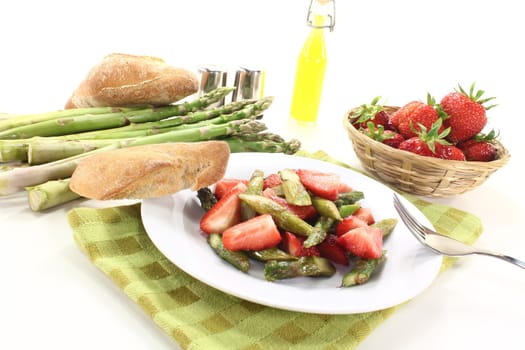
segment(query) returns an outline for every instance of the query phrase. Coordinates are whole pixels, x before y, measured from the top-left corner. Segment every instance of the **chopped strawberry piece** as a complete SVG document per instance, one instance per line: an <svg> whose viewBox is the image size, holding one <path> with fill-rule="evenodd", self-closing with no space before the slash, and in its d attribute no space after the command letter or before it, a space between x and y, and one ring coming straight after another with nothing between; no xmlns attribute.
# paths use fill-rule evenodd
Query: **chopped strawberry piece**
<svg viewBox="0 0 525 350"><path fill-rule="evenodd" d="M347 184L343 182L340 182L338 188L338 192L341 193L352 192L353 190L353 188Z"/></svg>
<svg viewBox="0 0 525 350"><path fill-rule="evenodd" d="M273 173L264 178L263 188L265 189L267 188L271 188L282 184L282 179L281 179L279 174L275 173Z"/></svg>
<svg viewBox="0 0 525 350"><path fill-rule="evenodd" d="M352 214L364 221L369 225L371 225L375 223L375 219L372 213L371 209L362 207L357 210L357 211Z"/></svg>
<svg viewBox="0 0 525 350"><path fill-rule="evenodd" d="M271 199L282 206L286 208L302 219L309 219L315 216L317 212L313 205L303 206L299 206L288 203L285 198L279 197L272 188L268 187L263 191L263 195L267 198Z"/></svg>
<svg viewBox="0 0 525 350"><path fill-rule="evenodd" d="M208 211L205 214L200 221L200 227L202 231L209 234L214 233L221 233L227 228L240 222L241 216L241 202L237 194L244 192L247 187L243 182L239 182L227 193Z"/></svg>
<svg viewBox="0 0 525 350"><path fill-rule="evenodd" d="M235 179L231 178L225 178L220 180L215 184L215 188L214 193L217 199L220 199L227 193L236 185L240 182L244 183L246 185L248 184L248 180Z"/></svg>
<svg viewBox="0 0 525 350"><path fill-rule="evenodd" d="M367 222L362 219L361 218L354 215L350 215L335 225L335 233L338 237L353 229L359 227L368 226Z"/></svg>
<svg viewBox="0 0 525 350"><path fill-rule="evenodd" d="M284 232L282 240L282 249L292 255L297 257L306 256L320 256L320 253L317 247L318 246L314 246L309 248L305 248L303 244L304 244L305 238L296 236L295 234L288 232Z"/></svg>
<svg viewBox="0 0 525 350"><path fill-rule="evenodd" d="M225 229L222 235L223 244L226 249L234 251L241 250L259 250L271 248L278 245L282 238L280 233L270 214L263 214Z"/></svg>
<svg viewBox="0 0 525 350"><path fill-rule="evenodd" d="M322 172L313 170L299 169L296 172L306 189L318 196L331 200L336 200L339 194L339 187L341 183L339 175L331 173Z"/></svg>
<svg viewBox="0 0 525 350"><path fill-rule="evenodd" d="M350 253L359 257L370 259L375 259L381 257L382 253L382 233L381 228L369 226L363 226L351 230L337 238L337 242L346 249Z"/></svg>
<svg viewBox="0 0 525 350"><path fill-rule="evenodd" d="M346 252L337 242L337 235L329 234L324 241L317 246L321 256L326 258L336 263L347 266L349 263L348 256Z"/></svg>

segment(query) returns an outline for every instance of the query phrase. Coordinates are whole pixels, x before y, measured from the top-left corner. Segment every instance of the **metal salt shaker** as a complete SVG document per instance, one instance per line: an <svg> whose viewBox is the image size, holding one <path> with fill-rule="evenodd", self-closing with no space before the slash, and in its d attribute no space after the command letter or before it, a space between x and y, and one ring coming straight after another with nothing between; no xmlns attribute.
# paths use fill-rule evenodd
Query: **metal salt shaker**
<svg viewBox="0 0 525 350"><path fill-rule="evenodd" d="M226 86L227 82L227 70L221 67L211 65L199 67L200 84L199 87L198 95L201 96L217 88ZM225 102L224 97L222 100L212 105L214 106L222 106Z"/></svg>
<svg viewBox="0 0 525 350"><path fill-rule="evenodd" d="M254 69L243 67L239 67L236 72L235 79L234 83L235 89L232 96L232 101L237 101L249 99L258 99L263 97L264 83L264 71L258 69Z"/></svg>

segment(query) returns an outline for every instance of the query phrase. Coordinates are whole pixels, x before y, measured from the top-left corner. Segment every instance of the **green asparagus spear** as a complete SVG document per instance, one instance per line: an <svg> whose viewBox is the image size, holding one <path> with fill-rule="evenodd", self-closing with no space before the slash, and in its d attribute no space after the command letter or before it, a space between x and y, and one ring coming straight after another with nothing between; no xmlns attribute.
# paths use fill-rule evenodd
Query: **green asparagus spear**
<svg viewBox="0 0 525 350"><path fill-rule="evenodd" d="M241 110L250 104L255 104L254 110L261 111L269 107L273 99L271 96L260 100L247 100L237 101L220 106L191 112L183 115L174 116L157 121L145 122L134 122L129 125L118 128L102 130L109 136L114 133L124 133L134 131L153 129L162 132L158 129L171 128L186 125L190 126L196 123L209 121L209 123L218 124L233 120L231 116L235 112Z"/></svg>
<svg viewBox="0 0 525 350"><path fill-rule="evenodd" d="M300 141L296 139L292 139L289 141L284 141L278 142L270 140L265 140L262 136L260 140L255 141L251 141L247 140L243 137L231 137L224 139L229 145L231 153L248 152L258 152L275 153L294 154L300 149L301 145Z"/></svg>
<svg viewBox="0 0 525 350"><path fill-rule="evenodd" d="M339 207L339 211L342 218L344 218L351 215L358 210L361 206L358 204L344 204L346 205L342 205Z"/></svg>
<svg viewBox="0 0 525 350"><path fill-rule="evenodd" d="M209 244L220 257L238 269L244 272L248 271L250 267L250 261L248 257L245 252L239 251L231 251L226 249L223 244L222 240L221 235L217 234L210 234L207 240Z"/></svg>
<svg viewBox="0 0 525 350"><path fill-rule="evenodd" d="M294 171L290 169L284 169L278 172L282 181L282 186L285 197L288 203L295 205L302 206L307 206L312 204L312 202L309 194L300 180L298 175Z"/></svg>
<svg viewBox="0 0 525 350"><path fill-rule="evenodd" d="M24 141L20 140L0 140L0 162L27 161L27 145Z"/></svg>
<svg viewBox="0 0 525 350"><path fill-rule="evenodd" d="M257 195L243 193L239 194L239 198L244 202L251 206L258 214L270 214L274 219L279 227L287 231L303 236L308 236L319 230L297 216L286 208L280 205L274 201L266 197Z"/></svg>
<svg viewBox="0 0 525 350"><path fill-rule="evenodd" d="M383 263L386 259L386 253L384 250L381 257L377 259L371 259L357 258L351 270L344 275L342 281L342 287L348 287L365 283L369 280L372 275L379 265Z"/></svg>
<svg viewBox="0 0 525 350"><path fill-rule="evenodd" d="M315 208L320 215L338 221L342 220L341 214L340 214L339 210L333 201L321 197L315 196L312 199L312 203Z"/></svg>
<svg viewBox="0 0 525 350"><path fill-rule="evenodd" d="M381 228L383 238L384 238L389 235L393 231L396 226L398 221L397 218L388 218L375 222L372 226Z"/></svg>
<svg viewBox="0 0 525 350"><path fill-rule="evenodd" d="M34 186L26 188L30 208L36 212L45 210L71 201L82 197L69 189L69 178L67 179L50 181Z"/></svg>
<svg viewBox="0 0 525 350"><path fill-rule="evenodd" d="M255 170L252 175L248 183L247 189L243 192L247 194L262 195L263 186L264 182L264 173L260 170ZM250 206L245 202L241 202L241 221L245 221L250 219L256 216L256 211Z"/></svg>
<svg viewBox="0 0 525 350"><path fill-rule="evenodd" d="M309 248L313 246L317 245L324 241L327 235L329 230L336 221L332 218L321 216L317 221L314 226L317 230L313 233L304 241L303 245L305 248Z"/></svg>
<svg viewBox="0 0 525 350"><path fill-rule="evenodd" d="M276 185L271 188L275 194L276 195L280 197L284 197L284 193L283 189L281 185Z"/></svg>
<svg viewBox="0 0 525 350"><path fill-rule="evenodd" d="M95 107L85 108L69 109L49 112L36 114L20 115L14 115L0 120L0 131L3 131L26 125L34 124L39 122L82 115L93 115L115 113L124 113L139 110L146 108L145 105L141 107L132 107L128 108L118 107Z"/></svg>
<svg viewBox="0 0 525 350"><path fill-rule="evenodd" d="M257 260L266 262L272 260L280 261L293 260L297 260L298 258L283 251L275 247L257 251L248 251L247 253L250 258Z"/></svg>
<svg viewBox="0 0 525 350"><path fill-rule="evenodd" d="M360 191L352 191L350 192L340 193L337 200L334 201L337 206L339 207L343 205L352 204L354 204L359 201L363 199L364 199L364 193Z"/></svg>
<svg viewBox="0 0 525 350"><path fill-rule="evenodd" d="M242 152L258 152L275 153L294 154L301 148L301 142L296 139L291 139L290 141L286 141L277 135L268 133L261 133L256 135L256 138L250 137L230 137L226 139L230 147L230 151L233 153Z"/></svg>
<svg viewBox="0 0 525 350"><path fill-rule="evenodd" d="M205 187L200 189L197 191L197 196L200 202L201 206L205 211L209 211L217 202L217 198L209 187Z"/></svg>
<svg viewBox="0 0 525 350"><path fill-rule="evenodd" d="M27 148L26 155L28 164L32 165L36 165L53 162L54 161L74 156L101 148L109 146L117 142L123 145L127 142L133 141L135 139L121 139L87 140L52 140L45 138L36 138L36 139L27 143Z"/></svg>
<svg viewBox="0 0 525 350"><path fill-rule="evenodd" d="M194 101L181 104L171 105L159 107L152 107L141 110L134 110L122 112L92 115L88 114L43 121L27 125L20 126L5 130L0 133L0 139L20 139L29 138L35 136L50 136L70 134L84 131L114 128L140 122L157 121L166 118L185 114L204 107L219 100L234 89L232 88L219 88L209 93Z"/></svg>
<svg viewBox="0 0 525 350"><path fill-rule="evenodd" d="M264 269L264 275L266 280L271 281L305 276L310 277L329 277L335 274L336 270L333 264L327 259L315 256L308 256L306 257L301 257L297 260L283 261L279 261L273 260L266 262Z"/></svg>

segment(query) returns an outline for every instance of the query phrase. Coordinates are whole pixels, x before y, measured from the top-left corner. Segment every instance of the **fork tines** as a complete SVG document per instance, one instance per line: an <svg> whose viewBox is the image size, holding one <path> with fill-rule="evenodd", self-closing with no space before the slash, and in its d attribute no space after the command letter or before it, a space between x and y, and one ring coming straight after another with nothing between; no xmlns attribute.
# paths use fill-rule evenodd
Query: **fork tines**
<svg viewBox="0 0 525 350"><path fill-rule="evenodd" d="M418 240L423 241L425 240L425 227L420 224L410 213L402 203L398 196L394 192L394 207L409 230Z"/></svg>

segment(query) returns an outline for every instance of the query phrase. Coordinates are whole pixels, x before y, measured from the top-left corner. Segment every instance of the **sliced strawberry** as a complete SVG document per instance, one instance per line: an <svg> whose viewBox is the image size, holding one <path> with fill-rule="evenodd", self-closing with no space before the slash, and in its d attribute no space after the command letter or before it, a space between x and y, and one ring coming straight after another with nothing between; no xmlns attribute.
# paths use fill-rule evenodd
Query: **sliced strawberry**
<svg viewBox="0 0 525 350"><path fill-rule="evenodd" d="M375 259L381 257L382 253L382 233L381 228L369 226L363 226L351 230L337 238L337 242L346 249L350 253L359 257L370 259Z"/></svg>
<svg viewBox="0 0 525 350"><path fill-rule="evenodd" d="M215 188L214 193L218 200L219 199L220 199L227 193L236 185L240 182L244 183L246 185L248 184L248 180L235 179L231 178L225 178L220 180L215 184Z"/></svg>
<svg viewBox="0 0 525 350"><path fill-rule="evenodd" d="M353 188L347 184L343 182L340 182L338 188L339 193L353 192Z"/></svg>
<svg viewBox="0 0 525 350"><path fill-rule="evenodd" d="M349 263L348 256L346 252L337 242L337 236L333 234L329 234L324 241L317 246L321 256L326 258L336 263L347 266Z"/></svg>
<svg viewBox="0 0 525 350"><path fill-rule="evenodd" d="M271 199L282 206L286 208L302 219L309 219L315 216L317 212L313 205L304 206L300 206L294 205L288 203L285 198L279 197L270 186L263 191L263 195L267 198Z"/></svg>
<svg viewBox="0 0 525 350"><path fill-rule="evenodd" d="M279 174L275 173L273 173L264 178L263 189L270 188L283 184Z"/></svg>
<svg viewBox="0 0 525 350"><path fill-rule="evenodd" d="M283 250L294 256L298 257L305 256L321 256L317 246L314 246L309 248L305 248L303 244L306 238L296 236L295 234L286 231L283 235L281 244Z"/></svg>
<svg viewBox="0 0 525 350"><path fill-rule="evenodd" d="M200 227L202 231L209 234L214 233L221 233L227 228L240 222L241 216L241 202L237 194L244 192L247 187L243 182L239 182L227 193L208 211L205 214L200 221Z"/></svg>
<svg viewBox="0 0 525 350"><path fill-rule="evenodd" d="M323 172L314 170L299 169L296 171L301 181L307 190L318 196L331 200L336 200L339 194L339 187L341 183L340 178L337 174Z"/></svg>
<svg viewBox="0 0 525 350"><path fill-rule="evenodd" d="M225 229L222 235L223 244L226 249L234 251L241 250L261 250L271 248L278 245L282 238L280 233L270 214L263 214Z"/></svg>
<svg viewBox="0 0 525 350"><path fill-rule="evenodd" d="M362 207L357 210L357 211L352 214L364 221L369 225L371 225L375 223L375 219L372 213L371 209Z"/></svg>
<svg viewBox="0 0 525 350"><path fill-rule="evenodd" d="M335 229L335 235L340 236L353 229L359 227L368 226L367 222L362 219L361 218L354 215L350 215L350 216L344 218L343 220L336 224Z"/></svg>

